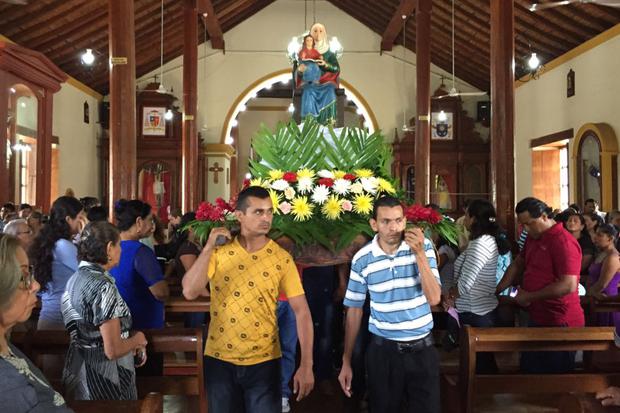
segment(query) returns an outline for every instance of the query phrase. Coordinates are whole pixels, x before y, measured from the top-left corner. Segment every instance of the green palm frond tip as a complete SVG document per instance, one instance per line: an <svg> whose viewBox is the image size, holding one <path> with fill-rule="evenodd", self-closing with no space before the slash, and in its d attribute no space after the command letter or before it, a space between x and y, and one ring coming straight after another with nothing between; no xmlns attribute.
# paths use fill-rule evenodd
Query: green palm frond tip
<svg viewBox="0 0 620 413"><path fill-rule="evenodd" d="M359 128L344 128L338 136L332 126L324 127L311 117L307 117L301 128L292 120L287 124L279 123L273 132L263 124L252 141L252 146L255 156L250 162L250 171L253 177L266 177L270 169L278 169L284 171L295 171L305 167L317 171L323 169L336 169L346 171L352 171L356 169L371 169L380 176L386 177L390 175L387 167L391 160L391 149L379 131L370 134L367 130Z"/></svg>

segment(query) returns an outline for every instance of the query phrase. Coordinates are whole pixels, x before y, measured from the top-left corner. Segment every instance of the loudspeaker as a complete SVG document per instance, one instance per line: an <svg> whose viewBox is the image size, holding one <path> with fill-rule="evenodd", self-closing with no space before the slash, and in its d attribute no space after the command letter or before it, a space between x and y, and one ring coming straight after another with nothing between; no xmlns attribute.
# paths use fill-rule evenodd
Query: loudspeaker
<svg viewBox="0 0 620 413"><path fill-rule="evenodd" d="M488 122L490 118L490 101L479 101L481 102L477 102L477 121L480 122Z"/></svg>

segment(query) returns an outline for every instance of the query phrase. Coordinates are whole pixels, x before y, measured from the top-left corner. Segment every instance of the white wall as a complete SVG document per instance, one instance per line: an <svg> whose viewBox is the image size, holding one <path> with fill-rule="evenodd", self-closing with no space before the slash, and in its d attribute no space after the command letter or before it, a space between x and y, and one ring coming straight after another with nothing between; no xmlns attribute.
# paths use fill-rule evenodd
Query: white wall
<svg viewBox="0 0 620 413"><path fill-rule="evenodd" d="M198 126L208 125L201 131L207 142L220 142L226 115L235 100L247 87L260 78L276 71L290 68L285 53L287 45L291 38L304 32L304 2L297 0L278 0L224 34L226 45L226 54L210 48L210 42L206 48L206 60L204 45L199 48L198 87ZM392 52L379 54L381 37L358 21L326 1L316 1L316 20L326 26L328 36L337 36L344 48L344 56L340 59L341 77L359 91L376 116L379 128L383 130L388 140L392 140L395 128L401 129L403 123L403 107L405 107L407 120L415 115L415 55L407 50L405 58L405 82L403 83L402 47L395 47ZM182 56L164 65L164 85L169 89L173 87L175 95L182 101ZM449 78L444 71L432 65L431 90L435 90L440 84L440 73ZM138 85L142 87L160 73L158 69L138 79ZM466 99L466 108L471 116L475 116L475 99ZM456 86L463 91L476 90L460 81ZM312 12L309 10L308 25L312 23Z"/></svg>
<svg viewBox="0 0 620 413"><path fill-rule="evenodd" d="M59 152L60 160L59 165L58 190L60 195L64 194L66 188L72 188L77 197L92 196L99 197L99 163L97 149L97 139L101 130L98 120L98 100L73 86L64 82L60 91L54 95L53 110L53 134L59 138ZM88 102L90 115L90 124L83 123L83 106L85 101Z"/></svg>
<svg viewBox="0 0 620 413"><path fill-rule="evenodd" d="M596 47L545 73L537 80L530 81L516 89L515 98L516 107L515 132L516 200L531 195L532 190L530 141L536 138L572 128L576 134L583 124L603 122L612 126L617 136L620 136L620 83L617 78L620 71L620 35ZM570 69L575 70L575 96L566 98L566 75ZM572 139L569 145L569 155L573 152ZM572 172L570 172L571 180L569 184L572 188L576 183L572 181Z"/></svg>

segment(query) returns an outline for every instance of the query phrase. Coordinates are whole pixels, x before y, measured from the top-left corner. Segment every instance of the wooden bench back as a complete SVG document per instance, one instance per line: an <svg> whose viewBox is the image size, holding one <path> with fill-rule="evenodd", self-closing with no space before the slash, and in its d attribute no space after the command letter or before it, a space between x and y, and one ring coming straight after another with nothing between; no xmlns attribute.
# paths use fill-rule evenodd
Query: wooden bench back
<svg viewBox="0 0 620 413"><path fill-rule="evenodd" d="M475 370L477 353L482 352L560 351L603 351L612 349L614 345L614 327L594 327L572 328L561 327L541 328L478 328L465 326L462 331L460 347L459 385L460 389L461 412L474 412L475 394L523 393L538 394L542 393L593 392L600 390L620 380L620 374L604 374L588 372L581 373L536 375L532 374L511 374L477 375Z"/></svg>
<svg viewBox="0 0 620 413"><path fill-rule="evenodd" d="M206 413L207 409L203 362L203 338L201 329L181 328L167 328L159 330L143 330L148 342L147 349L147 354L160 353L192 353L191 361L182 369L177 368L176 371L182 371L182 374L172 374L165 367L165 376L137 376L137 383L139 396L150 392L157 392L167 395L189 395L198 397L199 409L200 413Z"/></svg>

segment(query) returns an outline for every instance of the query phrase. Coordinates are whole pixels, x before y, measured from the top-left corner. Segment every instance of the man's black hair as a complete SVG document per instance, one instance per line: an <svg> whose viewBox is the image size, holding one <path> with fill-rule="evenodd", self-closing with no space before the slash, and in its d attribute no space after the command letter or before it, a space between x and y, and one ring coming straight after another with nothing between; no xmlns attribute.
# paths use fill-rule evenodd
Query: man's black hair
<svg viewBox="0 0 620 413"><path fill-rule="evenodd" d="M260 199L265 199L270 198L270 194L265 188L258 186L251 186L246 188L239 193L236 206L236 209L245 213L247 209L248 205L248 198L252 197ZM277 208L277 204L272 207Z"/></svg>
<svg viewBox="0 0 620 413"><path fill-rule="evenodd" d="M390 196L383 196L378 199L375 201L373 209L372 218L376 220L377 218L378 207L392 207L401 206L402 208L402 204L400 200L394 197Z"/></svg>
<svg viewBox="0 0 620 413"><path fill-rule="evenodd" d="M517 203L514 211L518 214L528 212L532 218L540 218L544 212L548 217L552 213L552 209L548 205L542 201L536 198L532 197L526 197Z"/></svg>

